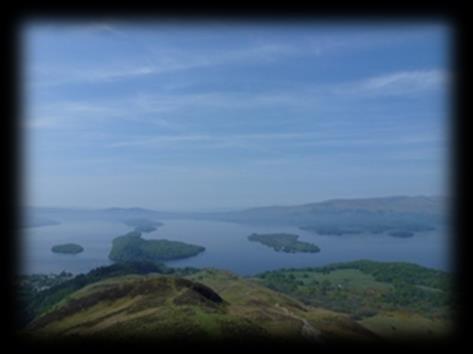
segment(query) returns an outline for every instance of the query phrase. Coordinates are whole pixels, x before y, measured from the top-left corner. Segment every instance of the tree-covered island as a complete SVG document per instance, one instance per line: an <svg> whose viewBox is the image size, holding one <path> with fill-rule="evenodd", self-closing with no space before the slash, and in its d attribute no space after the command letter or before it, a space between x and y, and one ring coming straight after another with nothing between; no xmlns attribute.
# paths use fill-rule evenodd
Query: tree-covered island
<svg viewBox="0 0 473 354"><path fill-rule="evenodd" d="M141 237L141 233L137 231L132 231L122 236L116 237L112 243L112 248L108 258L116 262L158 262L183 258L194 256L204 251L204 247L177 241L172 241L164 239L154 240L146 240Z"/></svg>
<svg viewBox="0 0 473 354"><path fill-rule="evenodd" d="M339 236L347 234L361 234L363 230L352 228L341 228L337 226L300 226L299 228L302 230L307 231L314 232L321 235L334 235Z"/></svg>
<svg viewBox="0 0 473 354"><path fill-rule="evenodd" d="M134 227L134 230L138 232L148 233L154 231L159 227L163 225L163 223L156 221L146 219L142 218L139 218L135 219L129 219L124 221L125 224L131 227Z"/></svg>
<svg viewBox="0 0 473 354"><path fill-rule="evenodd" d="M83 247L77 244L71 243L66 243L68 244L63 244L52 246L51 251L55 253L70 254L76 254L80 253L84 251Z"/></svg>
<svg viewBox="0 0 473 354"><path fill-rule="evenodd" d="M315 253L320 251L319 247L311 243L298 241L298 235L288 234L283 233L267 234L257 234L255 233L249 236L247 240L257 242L272 248L278 252L295 253L300 252L311 253Z"/></svg>
<svg viewBox="0 0 473 354"><path fill-rule="evenodd" d="M414 233L410 231L400 230L396 230L398 231L392 231L387 234L390 236L400 238L409 238L414 236Z"/></svg>

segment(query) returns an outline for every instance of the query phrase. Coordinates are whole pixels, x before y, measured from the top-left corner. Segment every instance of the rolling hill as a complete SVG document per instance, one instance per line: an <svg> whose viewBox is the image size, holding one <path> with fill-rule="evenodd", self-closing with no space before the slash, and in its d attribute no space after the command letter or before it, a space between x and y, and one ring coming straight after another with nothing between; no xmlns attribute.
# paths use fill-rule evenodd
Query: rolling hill
<svg viewBox="0 0 473 354"><path fill-rule="evenodd" d="M315 203L292 206L274 206L254 208L244 210L237 212L231 212L219 214L227 219L240 220L259 221L270 220L285 220L290 223L296 223L314 221L317 216L321 216L329 214L337 214L341 216L348 213L359 214L360 217L366 214L380 215L387 214L394 214L409 215L407 214L421 215L434 218L439 217L446 212L447 204L447 199L442 197L412 196L394 196L387 197L356 199L336 199Z"/></svg>
<svg viewBox="0 0 473 354"><path fill-rule="evenodd" d="M344 339L372 340L377 338L374 334L345 315L326 310L307 307L297 301L259 285L251 280L245 280L227 272L209 269L195 274L189 279L155 274L149 275L131 275L112 278L88 285L65 298L52 309L36 319L26 329L27 333L42 337L70 337L81 336L125 340L132 340L137 338L163 340L231 340L237 338L272 341L278 339L319 342L337 338Z"/></svg>
<svg viewBox="0 0 473 354"><path fill-rule="evenodd" d="M120 341L146 340L197 341L235 341L327 343L341 341L372 341L400 340L417 336L431 340L449 334L450 316L447 307L438 302L443 300L439 292L446 290L445 274L414 265L359 261L320 268L279 270L251 278L243 278L226 271L215 269L175 269L146 264L118 264L98 269L55 286L34 296L37 312L22 331L23 335L34 338L93 338ZM404 283L413 285L419 292L406 292ZM399 303L396 297L388 297L391 293L399 295ZM401 290L392 292L400 284Z"/></svg>

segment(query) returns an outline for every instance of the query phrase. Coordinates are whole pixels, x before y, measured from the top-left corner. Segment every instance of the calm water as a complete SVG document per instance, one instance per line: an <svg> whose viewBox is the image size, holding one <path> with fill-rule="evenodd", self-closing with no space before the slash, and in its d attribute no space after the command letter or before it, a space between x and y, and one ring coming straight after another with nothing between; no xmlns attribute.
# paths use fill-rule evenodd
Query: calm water
<svg viewBox="0 0 473 354"><path fill-rule="evenodd" d="M185 220L163 220L164 225L154 232L142 235L146 238L155 239L163 238L197 244L206 247L206 251L194 257L176 261L166 262L168 266L178 267L187 266L220 268L246 275L284 267L297 267L320 266L335 262L363 259L386 261L405 261L417 263L425 266L449 270L449 259L451 243L446 232L440 229L435 231L420 233L411 238L406 239L396 238L385 235L374 235L370 234L335 236L326 236L314 234L292 227L268 227L252 226L221 222ZM70 222L57 225L25 229L23 234L22 273L45 273L66 271L74 273L82 273L98 266L110 264L108 256L113 238L132 230L128 226L119 223L90 221ZM261 233L282 232L299 234L299 240L313 242L321 248L321 253L306 254L302 253L290 254L276 251L259 243L247 241L247 236L254 232ZM50 248L55 244L69 242L79 243L86 251L76 255L64 255L52 253Z"/></svg>

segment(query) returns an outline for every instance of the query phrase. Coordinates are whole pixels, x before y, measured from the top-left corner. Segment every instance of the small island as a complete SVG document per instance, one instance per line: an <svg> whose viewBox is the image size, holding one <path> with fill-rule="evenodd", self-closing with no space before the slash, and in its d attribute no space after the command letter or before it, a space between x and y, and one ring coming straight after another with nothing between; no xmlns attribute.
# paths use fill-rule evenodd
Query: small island
<svg viewBox="0 0 473 354"><path fill-rule="evenodd" d="M305 231L307 231L314 232L321 235L333 235L340 236L346 234L361 234L363 230L352 228L342 228L335 226L302 226L298 228Z"/></svg>
<svg viewBox="0 0 473 354"><path fill-rule="evenodd" d="M68 244L63 244L52 246L51 251L55 253L70 254L76 254L80 253L84 251L83 247L77 244L71 243L66 243Z"/></svg>
<svg viewBox="0 0 473 354"><path fill-rule="evenodd" d="M401 238L406 238L413 237L414 235L414 233L410 231L404 231L400 230L402 231L392 231L388 233L389 236Z"/></svg>
<svg viewBox="0 0 473 354"><path fill-rule="evenodd" d="M325 224L323 225L312 225L300 226L299 229L322 235L338 236L347 235L352 235L365 233L378 234L387 234L394 237L412 237L415 233L435 230L435 227L419 223L418 224L401 222L395 223L394 222L389 224L376 223L354 224L349 224L345 226Z"/></svg>
<svg viewBox="0 0 473 354"><path fill-rule="evenodd" d="M257 234L255 233L249 236L247 240L257 242L272 248L277 252L296 253L300 252L309 253L313 253L320 252L320 248L313 244L306 242L302 242L297 240L299 236L297 235L281 233L271 234Z"/></svg>
<svg viewBox="0 0 473 354"><path fill-rule="evenodd" d="M172 241L164 239L154 240L146 240L141 237L141 232L135 230L122 236L116 237L112 243L112 248L109 257L112 261L119 262L142 262L146 261L153 262L159 262L184 258L194 256L204 251L204 247L177 241Z"/></svg>
<svg viewBox="0 0 473 354"><path fill-rule="evenodd" d="M149 233L156 230L158 226L159 227L163 225L161 222L149 220L147 219L129 219L124 221L125 224L129 226L134 227L134 231L146 233Z"/></svg>

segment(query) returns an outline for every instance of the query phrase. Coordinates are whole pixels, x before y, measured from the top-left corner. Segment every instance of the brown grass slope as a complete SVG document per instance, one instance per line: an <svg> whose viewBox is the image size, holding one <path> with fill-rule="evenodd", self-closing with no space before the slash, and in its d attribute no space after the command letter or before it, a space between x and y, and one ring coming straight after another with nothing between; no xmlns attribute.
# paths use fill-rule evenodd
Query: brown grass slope
<svg viewBox="0 0 473 354"><path fill-rule="evenodd" d="M92 337L119 340L141 339L188 340L248 340L252 339L263 340L323 342L337 339L374 340L377 336L345 315L331 311L307 306L291 298L264 287L250 279L244 279L225 271L207 269L190 276L186 279L160 275L134 276L124 276L112 278L87 286L69 296L47 313L34 320L26 330L27 334L36 337L70 338L75 337Z"/></svg>

